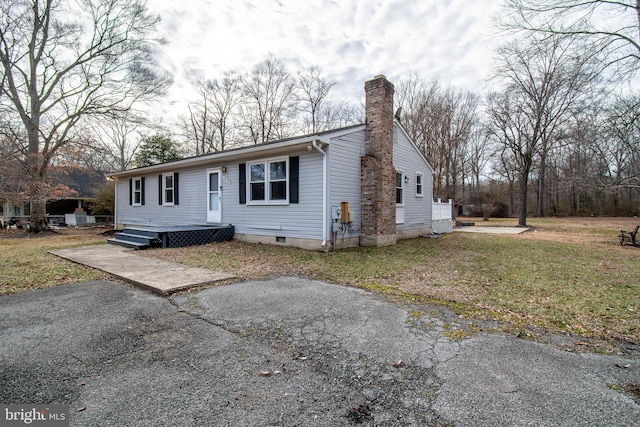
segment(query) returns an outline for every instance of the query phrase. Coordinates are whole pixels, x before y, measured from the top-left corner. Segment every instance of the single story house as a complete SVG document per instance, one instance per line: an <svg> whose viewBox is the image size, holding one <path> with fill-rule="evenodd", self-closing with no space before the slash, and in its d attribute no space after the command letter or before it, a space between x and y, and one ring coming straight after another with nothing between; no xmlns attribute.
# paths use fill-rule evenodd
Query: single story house
<svg viewBox="0 0 640 427"><path fill-rule="evenodd" d="M0 228L4 228L10 226L19 226L21 227L27 224L31 217L31 202L21 202L17 203L4 200L0 200Z"/></svg>
<svg viewBox="0 0 640 427"><path fill-rule="evenodd" d="M69 189L69 195L59 199L47 200L46 207L47 218L50 225L58 225L66 223L70 225L81 225L76 222L76 216L82 215L86 222L96 222L95 214L87 216L87 210L91 202L95 197L94 187L106 181L106 173L102 171L94 171L86 169L50 169L49 174L51 182L55 185L60 185ZM6 200L0 200L0 225L14 225L25 226L31 219L32 203L28 201L22 202L10 202Z"/></svg>
<svg viewBox="0 0 640 427"><path fill-rule="evenodd" d="M366 101L366 123L334 130L178 160L110 174L115 183L116 200L114 221L117 229L133 227L233 225L233 238L237 240L294 246L316 250L327 250L347 247L389 245L399 239L426 235L432 232L432 183L433 169L403 128L393 111L394 86L383 76L378 76L365 83Z"/></svg>

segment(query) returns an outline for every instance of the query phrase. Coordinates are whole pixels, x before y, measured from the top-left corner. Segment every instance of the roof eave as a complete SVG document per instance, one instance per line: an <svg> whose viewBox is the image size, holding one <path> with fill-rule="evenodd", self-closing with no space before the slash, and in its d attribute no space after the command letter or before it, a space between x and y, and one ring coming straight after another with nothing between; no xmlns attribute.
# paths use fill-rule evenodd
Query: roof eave
<svg viewBox="0 0 640 427"><path fill-rule="evenodd" d="M111 173L107 175L110 178L142 175L161 171L181 169L206 165L226 160L228 161L254 158L256 154L272 151L275 152L292 148L297 146L311 143L313 141L320 141L325 144L329 145L329 138L324 135L315 134L285 141L248 147L240 149L209 154L201 156L188 158L150 166Z"/></svg>

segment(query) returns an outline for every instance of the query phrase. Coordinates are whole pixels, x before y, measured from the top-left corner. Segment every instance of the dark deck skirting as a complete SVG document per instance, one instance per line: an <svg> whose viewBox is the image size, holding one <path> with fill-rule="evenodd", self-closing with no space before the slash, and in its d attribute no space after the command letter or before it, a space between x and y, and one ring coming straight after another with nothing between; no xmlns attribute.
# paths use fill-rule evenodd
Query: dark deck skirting
<svg viewBox="0 0 640 427"><path fill-rule="evenodd" d="M216 226L206 225L196 225L186 226L178 225L156 226L147 226L125 227L122 232L115 233L113 239L108 239L108 243L135 249L145 249L151 247L159 247L163 248L174 247L181 247L218 242L228 241L233 238L234 230L234 226L229 224Z"/></svg>

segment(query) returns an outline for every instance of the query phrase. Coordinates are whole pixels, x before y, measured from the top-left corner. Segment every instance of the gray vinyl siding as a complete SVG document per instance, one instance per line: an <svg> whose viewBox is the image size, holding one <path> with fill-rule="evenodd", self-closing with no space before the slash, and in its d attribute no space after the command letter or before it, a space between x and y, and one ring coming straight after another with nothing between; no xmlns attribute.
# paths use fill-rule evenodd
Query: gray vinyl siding
<svg viewBox="0 0 640 427"><path fill-rule="evenodd" d="M404 185L404 224L397 224L397 230L403 231L431 226L432 188L432 171L428 164L426 163L416 147L396 125L394 132L394 165L398 171L400 170L409 178L409 182ZM420 172L423 176L423 198L416 195L416 174Z"/></svg>
<svg viewBox="0 0 640 427"><path fill-rule="evenodd" d="M238 163L228 167L228 172L223 178L223 196L222 219L223 223L229 223L234 225L236 233L256 235L291 237L322 240L322 155L314 151L299 154L299 203L291 203L287 205L261 205L239 204L239 168ZM230 178L229 182L225 183L226 177Z"/></svg>
<svg viewBox="0 0 640 427"><path fill-rule="evenodd" d="M360 185L360 166L361 158L364 154L365 138L365 131L361 130L332 140L328 152L329 158L328 167L330 184L329 185L329 193L328 220L331 224L331 206L338 206L345 201L349 203L349 211L353 213L352 224L352 232L338 235L338 238L358 236L360 228L360 204L361 200Z"/></svg>
<svg viewBox="0 0 640 427"><path fill-rule="evenodd" d="M299 203L292 203L285 205L252 205L239 203L239 163L225 164L228 172L221 174L222 196L222 223L234 225L236 233L303 238L322 240L322 154L306 151L299 154ZM145 206L129 206L129 178L120 178L117 188L117 220L119 224L134 225L207 225L207 169L222 168L222 164L211 164L210 166L164 172L179 172L179 205L171 206L159 206L158 173L145 176Z"/></svg>
<svg viewBox="0 0 640 427"><path fill-rule="evenodd" d="M118 199L117 220L119 224L136 225L183 225L206 224L206 198L207 191L205 169L197 168L198 169L174 170L168 170L164 172L179 172L179 204L172 206L163 206L159 204L159 173L155 174L143 175L145 179L145 205L139 206L129 205L129 178L118 180Z"/></svg>

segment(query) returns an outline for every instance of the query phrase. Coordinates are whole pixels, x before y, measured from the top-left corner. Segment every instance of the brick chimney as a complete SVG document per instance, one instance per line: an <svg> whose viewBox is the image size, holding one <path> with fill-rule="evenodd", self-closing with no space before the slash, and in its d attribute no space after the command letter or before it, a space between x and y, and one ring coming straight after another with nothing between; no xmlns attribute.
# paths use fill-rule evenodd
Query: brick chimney
<svg viewBox="0 0 640 427"><path fill-rule="evenodd" d="M382 74L369 81L365 82L365 93L366 97L365 106L366 121L365 140L365 155L361 157L361 227L360 246L377 246L392 245L396 243L396 172L393 162L393 104L394 86Z"/></svg>

